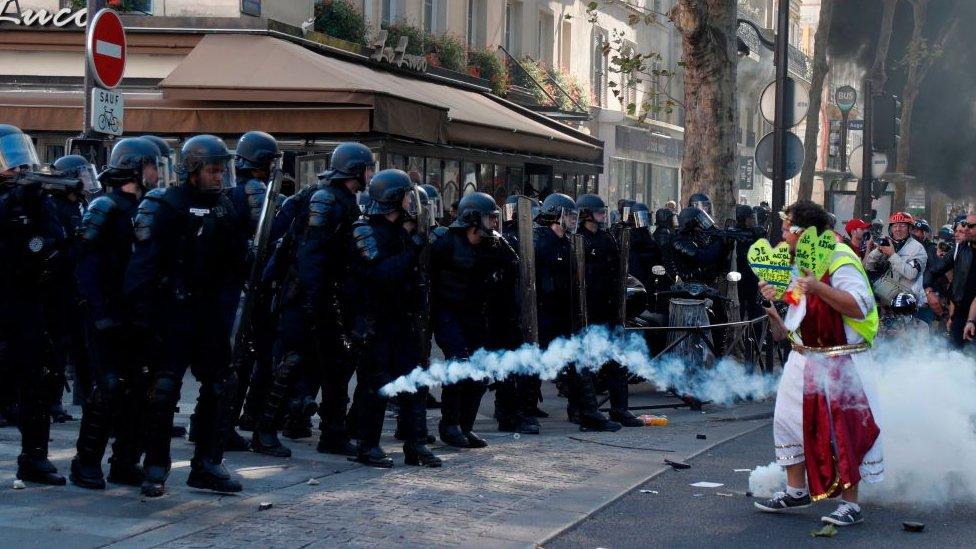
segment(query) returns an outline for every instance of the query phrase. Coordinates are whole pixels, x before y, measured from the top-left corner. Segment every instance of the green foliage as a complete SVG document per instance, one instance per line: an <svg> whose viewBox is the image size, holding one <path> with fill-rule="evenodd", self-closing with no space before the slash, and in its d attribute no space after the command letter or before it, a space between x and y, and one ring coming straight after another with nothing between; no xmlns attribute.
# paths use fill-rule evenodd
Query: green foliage
<svg viewBox="0 0 976 549"><path fill-rule="evenodd" d="M366 45L366 38L367 26L364 18L349 0L332 0L328 2L320 2L315 5L315 13L314 30L336 38L357 44Z"/></svg>
<svg viewBox="0 0 976 549"><path fill-rule="evenodd" d="M528 56L524 56L519 61L524 71L514 66L511 71L512 83L528 90L533 96L537 104L548 106L555 106L553 102L546 94L547 91L554 96L551 91L552 87L549 81L546 68L539 62ZM541 89L536 82L542 85Z"/></svg>
<svg viewBox="0 0 976 549"><path fill-rule="evenodd" d="M407 36L409 40L405 53L413 55L425 55L428 50L427 42L429 39L429 35L425 34L423 30L404 21L399 20L391 23L382 25L383 29L387 30L388 34L386 45L389 47L395 47L401 36Z"/></svg>
<svg viewBox="0 0 976 549"><path fill-rule="evenodd" d="M495 52L488 50L472 50L468 52L468 65L476 67L479 71L482 78L490 81L493 93L500 96L504 96L507 92L509 84L509 76L507 68Z"/></svg>
<svg viewBox="0 0 976 549"><path fill-rule="evenodd" d="M463 72L468 65L466 48L462 40L457 36L453 34L445 34L438 37L429 36L427 40L428 53L433 53L437 56L440 66L446 69L458 72Z"/></svg>

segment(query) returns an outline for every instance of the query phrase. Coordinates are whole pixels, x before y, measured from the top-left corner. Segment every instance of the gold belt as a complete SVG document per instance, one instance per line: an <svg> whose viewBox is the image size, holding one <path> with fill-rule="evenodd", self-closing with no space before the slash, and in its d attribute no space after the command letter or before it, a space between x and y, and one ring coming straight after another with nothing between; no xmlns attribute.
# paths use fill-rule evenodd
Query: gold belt
<svg viewBox="0 0 976 549"><path fill-rule="evenodd" d="M791 340L793 349L803 355L813 354L828 357L832 357L857 354L870 350L870 345L865 342L859 343L825 347L814 347L806 346Z"/></svg>

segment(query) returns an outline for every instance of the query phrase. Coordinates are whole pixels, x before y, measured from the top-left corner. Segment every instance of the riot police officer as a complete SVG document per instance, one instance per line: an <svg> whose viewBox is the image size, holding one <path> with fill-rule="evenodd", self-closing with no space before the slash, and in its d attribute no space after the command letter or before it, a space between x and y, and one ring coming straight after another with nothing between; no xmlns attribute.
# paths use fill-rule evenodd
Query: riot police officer
<svg viewBox="0 0 976 549"><path fill-rule="evenodd" d="M762 315L763 311L759 303L758 279L749 264L748 257L748 250L758 239L764 237L765 231L759 227L755 209L747 205L738 205L735 210L736 218L735 229L732 233L735 250L736 263L735 270L740 273L742 278L738 284L739 306L745 320L749 320Z"/></svg>
<svg viewBox="0 0 976 549"><path fill-rule="evenodd" d="M673 258L673 244L677 227L677 217L674 211L669 208L660 208L655 213L655 229L653 236L661 252L661 264L665 268L668 278L673 282L676 275L676 269Z"/></svg>
<svg viewBox="0 0 976 549"><path fill-rule="evenodd" d="M388 468L394 465L379 444L387 402L380 389L398 376L408 373L421 363L421 335L415 322L422 301L419 294L418 260L421 249L430 244L416 234L417 217L421 209L420 194L406 173L400 170L388 169L373 175L368 187L370 202L365 216L354 224L352 238L353 259L349 271L349 290L355 301L351 335L361 357L357 373L358 386L355 405L359 443L356 460L370 466ZM423 398L414 392L399 395L398 430L404 438L404 459L406 464L439 467L441 462L426 445L426 412Z"/></svg>
<svg viewBox="0 0 976 549"><path fill-rule="evenodd" d="M158 149L159 153L157 157L158 171L159 174L157 188L162 188L164 189L177 183L177 177L175 167L173 160L173 152L168 143L163 139L154 135L145 135L141 137L155 144Z"/></svg>
<svg viewBox="0 0 976 549"><path fill-rule="evenodd" d="M45 322L41 293L64 246L66 230L59 222L51 198L45 193L41 182L29 174L39 169L39 161L31 139L15 126L1 124L0 129L0 287L5 292L0 302L0 343L6 347L5 359L14 385L18 388L18 424L22 440L16 475L18 479L52 485L63 485L66 481L47 458L50 427L50 404L59 387L53 371L43 357Z"/></svg>
<svg viewBox="0 0 976 549"><path fill-rule="evenodd" d="M573 247L566 235L577 230L578 214L576 203L568 195L553 193L545 199L536 218L537 225L534 230L534 246L536 257L536 283L538 299L538 317L540 346L544 348L556 338L570 336L574 331L574 319L576 315L573 278ZM621 424L609 420L598 411L593 372L586 370L578 370L571 364L566 371L570 390L568 412L571 420L578 420L581 430L614 431L621 429Z"/></svg>
<svg viewBox="0 0 976 549"><path fill-rule="evenodd" d="M85 345L74 274L79 252L78 232L89 198L101 190L94 166L84 157L77 155L68 155L57 159L53 165L55 171L65 177L70 184L62 186L49 186L48 193L52 198L60 223L66 230L66 248L61 255L59 272L54 275L53 280L57 281L46 294L49 335L52 343L58 374L62 378L68 365L72 366L74 383L73 399L75 405L84 405L91 391L92 379L88 357ZM52 421L58 423L73 419L62 407L62 393L60 390L51 406Z"/></svg>
<svg viewBox="0 0 976 549"><path fill-rule="evenodd" d="M476 192L464 196L459 203L457 216L448 233L433 244L431 262L433 317L435 339L447 359L466 359L479 348L492 347L492 332L512 329L516 324L492 326L491 318L517 317L514 267L518 258L498 232L500 212L493 198L486 193ZM465 380L444 386L442 393L442 412L438 430L442 440L453 447L480 448L488 444L472 430L486 386L482 381ZM503 310L509 314L495 314Z"/></svg>
<svg viewBox="0 0 976 549"><path fill-rule="evenodd" d="M170 436L175 406L179 399L183 376L188 367L201 384L200 403L196 413L197 439L187 485L222 492L236 492L243 489L223 465L224 436L232 426L237 373L231 368L228 324L225 317L226 291L233 291L245 268L246 243L239 230L236 211L224 192L234 186L233 157L222 140L212 135L198 135L187 140L182 147L179 169L180 184L166 189L161 199L145 205L156 208L148 231L137 231L135 249L125 276L125 293L135 306L134 324L144 345L156 344L147 414L143 493L147 498L163 495L170 466Z"/></svg>
<svg viewBox="0 0 976 549"><path fill-rule="evenodd" d="M83 219L80 235L81 243L76 273L79 292L82 299L89 349L95 360L95 388L84 409L77 444L77 453L72 461L70 479L77 486L93 489L105 489L101 463L110 434L115 436L109 478L113 482L140 487L144 474L138 463L141 452L138 433L142 426L139 420L146 388L146 372L129 347L130 311L123 292L125 274L135 240L133 223L141 196L158 183L157 147L145 138L125 138L116 143L109 158L108 167L99 177L107 192L93 201Z"/></svg>
<svg viewBox="0 0 976 549"><path fill-rule="evenodd" d="M628 262L630 274L639 280L650 292L653 287L652 280L652 270L654 266L662 265L661 249L650 231L652 221L648 207L642 203L635 203L631 208L630 225L632 229L629 258Z"/></svg>
<svg viewBox="0 0 976 549"><path fill-rule="evenodd" d="M627 273L620 272L620 250L616 241L607 229L607 208L602 198L594 194L584 194L577 199L576 204L579 214L579 229L585 253L585 268L587 321L591 325L602 325L612 329L620 327L619 318L620 301L625 297L619 293L621 277L626 277ZM643 422L630 413L628 407L629 397L628 372L614 361L600 366L607 383L611 406L610 419L624 426L632 427L643 426Z"/></svg>
<svg viewBox="0 0 976 549"><path fill-rule="evenodd" d="M703 211L711 217L713 214L712 203L708 195L704 193L694 193L689 198L687 206L688 207L696 208Z"/></svg>
<svg viewBox="0 0 976 549"><path fill-rule="evenodd" d="M373 158L370 149L359 143L342 143L333 151L330 169L320 175L320 183L312 193L300 193L285 203L297 200L294 207L281 213L297 212L289 226L287 238L293 243L294 255L287 259L294 262L293 274L285 279L282 305L274 351L275 369L271 385L252 437L252 450L279 457L290 457L291 451L278 440L277 429L298 376L308 375L314 387L322 386L323 394L320 410L321 432L318 448L320 452L354 456L355 452L345 429L348 385L353 369L346 326L348 311L341 285L350 260L349 240L353 224L360 215L355 193L361 191L372 172Z"/></svg>
<svg viewBox="0 0 976 549"><path fill-rule="evenodd" d="M696 282L708 285L714 284L717 278L726 274L730 264L731 244L716 227L710 215L703 209L692 206L683 209L678 216L679 229L673 243L672 251L677 273L685 283Z"/></svg>

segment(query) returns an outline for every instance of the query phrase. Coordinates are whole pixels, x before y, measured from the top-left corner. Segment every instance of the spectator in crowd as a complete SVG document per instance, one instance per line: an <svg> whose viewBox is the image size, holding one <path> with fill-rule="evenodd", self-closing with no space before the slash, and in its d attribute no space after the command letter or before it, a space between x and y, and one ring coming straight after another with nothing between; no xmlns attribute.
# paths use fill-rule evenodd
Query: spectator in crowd
<svg viewBox="0 0 976 549"><path fill-rule="evenodd" d="M932 230L926 219L916 219L910 231L913 238L921 243L926 252L927 260L925 270L923 274L923 289L926 281L930 278L929 273L939 260L937 256L937 247L932 238ZM916 318L928 324L932 323L935 319L937 314L934 309L930 306L926 294L925 299L919 299L915 316Z"/></svg>
<svg viewBox="0 0 976 549"><path fill-rule="evenodd" d="M957 225L956 232L957 246L954 254L946 254L945 258L931 272L931 277L937 277L951 272L951 283L948 289L949 307L949 321L948 326L950 337L954 345L960 348L964 345L964 332L971 316L970 311L976 292L976 270L974 264L976 237L976 215L969 215ZM934 288L926 287L927 294ZM961 234L963 240L958 242Z"/></svg>
<svg viewBox="0 0 976 549"><path fill-rule="evenodd" d="M872 284L879 303L887 305L899 293L905 292L912 293L920 302L924 296L923 285L923 277L927 261L927 254L922 244L909 236L915 220L910 214L903 212L896 212L889 219L888 236L875 243L873 239L868 245L868 253L863 260L866 270L882 274Z"/></svg>
<svg viewBox="0 0 976 549"><path fill-rule="evenodd" d="M855 218L848 221L845 226L845 231L848 236L844 244L848 244L857 255L863 259L865 252L867 243L870 238L870 229L871 225L867 222L859 218Z"/></svg>

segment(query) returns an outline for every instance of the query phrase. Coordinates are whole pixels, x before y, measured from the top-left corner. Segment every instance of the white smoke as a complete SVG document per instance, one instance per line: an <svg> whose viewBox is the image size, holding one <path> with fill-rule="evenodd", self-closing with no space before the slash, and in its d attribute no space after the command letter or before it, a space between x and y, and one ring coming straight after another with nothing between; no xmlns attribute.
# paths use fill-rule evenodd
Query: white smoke
<svg viewBox="0 0 976 549"><path fill-rule="evenodd" d="M945 341L926 332L907 335L899 339L880 343L875 353L876 369L873 373L878 395L880 409L876 418L881 429L886 467L885 480L877 484L861 486L866 501L931 506L976 502L976 370L976 360L958 351L949 349Z"/></svg>
<svg viewBox="0 0 976 549"><path fill-rule="evenodd" d="M774 496L776 492L784 490L786 485L786 476L785 469L775 462L765 466L759 466L749 474L749 489L756 498L770 498Z"/></svg>
<svg viewBox="0 0 976 549"><path fill-rule="evenodd" d="M544 349L529 344L516 350L498 351L477 350L468 360L452 360L434 361L427 370L418 368L384 386L381 391L388 396L404 392L415 392L418 388L455 383L464 379L495 381L516 374L538 375L543 380L554 380L563 368L572 364L579 369L597 369L607 362L615 361L631 372L662 388L669 387L682 394L692 395L699 399L719 404L728 404L742 398L762 399L774 394L778 379L773 376L748 373L742 365L730 359L721 360L712 367L703 369L688 365L677 357L667 357L653 362L645 340L639 332L618 330L611 332L606 326L591 326L575 336L555 339Z"/></svg>

